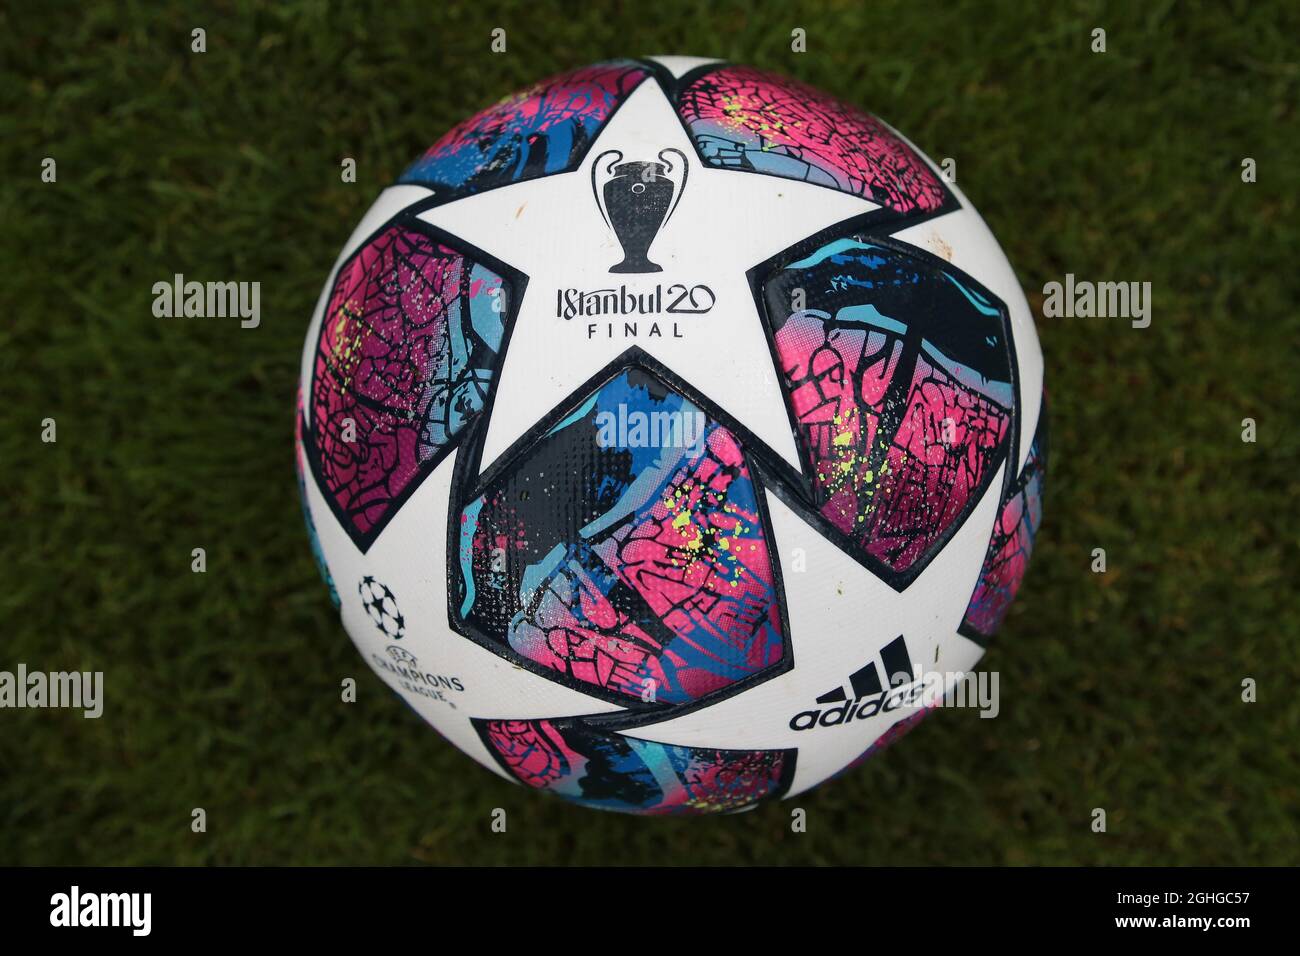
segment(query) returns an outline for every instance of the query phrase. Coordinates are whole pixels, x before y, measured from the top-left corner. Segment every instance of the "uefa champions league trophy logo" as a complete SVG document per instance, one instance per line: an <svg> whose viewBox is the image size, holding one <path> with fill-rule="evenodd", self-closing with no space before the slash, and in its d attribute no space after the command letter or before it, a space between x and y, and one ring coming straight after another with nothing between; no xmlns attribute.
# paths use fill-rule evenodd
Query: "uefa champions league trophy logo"
<svg viewBox="0 0 1300 956"><path fill-rule="evenodd" d="M672 216L684 190L688 174L688 165L685 155L675 148L664 148L658 154L658 161L637 161L621 162L624 153L615 149L608 150L598 156L592 166L592 190L603 219L613 231L623 250L624 259L609 269L610 273L654 273L662 271L662 267L648 260L647 253L660 230ZM671 178L679 166L681 174L680 183Z"/></svg>

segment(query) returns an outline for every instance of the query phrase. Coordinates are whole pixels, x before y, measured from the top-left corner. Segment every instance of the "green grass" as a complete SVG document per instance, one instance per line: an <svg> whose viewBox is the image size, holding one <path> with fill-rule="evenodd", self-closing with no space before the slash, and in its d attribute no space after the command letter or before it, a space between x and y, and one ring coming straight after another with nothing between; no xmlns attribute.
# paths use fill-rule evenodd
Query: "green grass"
<svg viewBox="0 0 1300 956"><path fill-rule="evenodd" d="M0 668L105 670L109 696L105 718L90 722L68 711L0 711L0 863L430 863L1297 864L1300 832L1297 489L1297 150L1300 21L1294 4L846 3L810 8L624 3L602 12L564 12L537 4L436 4L389 1L346 12L315 3L275 5L38 4L0 9L0 509ZM303 333L329 263L377 192L451 123L538 77L609 56L660 52L715 55L791 74L884 116L933 156L957 158L959 182L999 237L1036 309L1044 283L1064 276L1153 282L1153 325L1139 332L1120 319L1039 319L1052 403L1052 461L1040 544L1020 598L984 663L1002 673L1003 713L996 721L943 712L861 771L809 795L734 818L660 821L585 812L497 780L429 732L367 669L338 624L310 559L291 466L291 411ZM151 284L174 274L262 282L262 327L242 332L235 320L158 320L151 315ZM339 704L342 677L358 678L360 702ZM509 30L509 53L487 53L494 26ZM188 52L192 27L208 29L208 53ZM1089 52L1092 27L1107 28L1109 53ZM358 183L340 183L341 157L358 159ZM789 832L794 804L809 811L808 833ZM42 157L57 158L58 184L39 182ZM789 52L792 27L808 30L808 54ZM490 833L491 808L508 810L509 833ZM207 574L189 572L192 547L208 549ZM1107 808L1109 832L1090 832L1092 807ZM1243 677L1259 681L1259 703L1240 702ZM57 419L58 444L38 440L44 417ZM208 810L208 833L189 831L194 806ZM1258 443L1239 440L1243 417L1258 420ZM1244 156L1258 160L1258 183L1240 181ZM1107 549L1109 572L1090 573L1095 547Z"/></svg>

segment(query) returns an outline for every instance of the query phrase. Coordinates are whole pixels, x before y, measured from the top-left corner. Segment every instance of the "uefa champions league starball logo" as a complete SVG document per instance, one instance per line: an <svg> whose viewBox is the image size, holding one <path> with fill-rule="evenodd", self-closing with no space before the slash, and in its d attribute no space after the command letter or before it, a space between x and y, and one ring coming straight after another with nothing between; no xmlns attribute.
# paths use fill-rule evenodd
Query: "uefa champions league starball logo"
<svg viewBox="0 0 1300 956"><path fill-rule="evenodd" d="M399 640L405 635L405 620L398 607L396 599L391 590L372 576L365 576L358 585L358 591L365 611L378 630L394 640Z"/></svg>

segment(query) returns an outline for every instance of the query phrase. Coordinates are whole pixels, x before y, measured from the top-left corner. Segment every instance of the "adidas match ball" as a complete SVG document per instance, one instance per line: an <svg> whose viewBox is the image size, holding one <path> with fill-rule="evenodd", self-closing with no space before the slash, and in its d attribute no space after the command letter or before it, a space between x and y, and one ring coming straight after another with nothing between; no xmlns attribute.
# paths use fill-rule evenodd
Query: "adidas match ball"
<svg viewBox="0 0 1300 956"><path fill-rule="evenodd" d="M543 81L496 104L450 130L381 194L345 246L321 293L304 347L297 417L297 464L310 541L345 628L371 668L445 738L498 776L596 808L642 813L734 811L812 788L884 747L940 702L944 688L976 664L1018 590L1039 521L1045 450L1041 353L1027 302L996 240L963 195L917 148L880 120L792 80L719 61L664 57L600 63Z"/></svg>

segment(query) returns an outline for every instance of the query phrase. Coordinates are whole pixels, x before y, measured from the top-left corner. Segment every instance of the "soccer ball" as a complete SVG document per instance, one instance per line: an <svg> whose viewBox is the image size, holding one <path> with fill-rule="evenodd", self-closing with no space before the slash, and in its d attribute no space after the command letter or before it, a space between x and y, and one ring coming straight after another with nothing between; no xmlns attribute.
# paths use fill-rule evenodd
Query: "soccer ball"
<svg viewBox="0 0 1300 956"><path fill-rule="evenodd" d="M539 82L450 130L383 192L348 241L323 290L304 347L297 417L299 482L314 552L347 631L372 668L444 737L498 775L593 807L640 813L735 811L810 789L884 747L935 707L940 693L978 661L1019 586L1038 526L1045 454L1041 353L1028 306L1009 264L982 219L936 166L888 125L809 87L752 68L678 56L601 63Z"/></svg>

